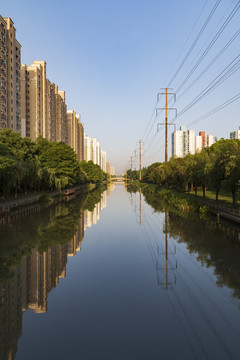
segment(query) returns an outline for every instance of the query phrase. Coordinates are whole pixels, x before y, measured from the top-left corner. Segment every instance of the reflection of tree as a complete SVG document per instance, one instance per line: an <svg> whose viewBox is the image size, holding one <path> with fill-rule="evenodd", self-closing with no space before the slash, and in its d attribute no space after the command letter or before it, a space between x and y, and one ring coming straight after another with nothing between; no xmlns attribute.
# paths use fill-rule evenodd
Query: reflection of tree
<svg viewBox="0 0 240 360"><path fill-rule="evenodd" d="M62 202L49 208L45 208L34 214L14 220L14 226L12 226L11 219L1 227L0 254L0 360L14 359L17 351L17 343L22 331L22 311L30 309L37 313L43 313L47 311L47 298L50 291L57 286L59 279L66 276L66 271L67 257L75 255L81 248L81 244L84 234L84 209L94 208L96 204L101 198L103 188L98 188L69 202Z"/></svg>
<svg viewBox="0 0 240 360"><path fill-rule="evenodd" d="M91 211L101 199L101 195L105 188L106 187L99 187L87 193L80 196L68 203L62 202L52 207L43 209L37 214L32 214L27 217L25 217L14 220L14 226L12 226L11 222L1 226L0 253L0 282L8 279L11 275L11 268L19 264L21 260L22 256L31 254L31 249L36 248L41 252L47 249L50 245L63 244L69 241L73 237L77 230L77 224L81 211L87 209Z"/></svg>
<svg viewBox="0 0 240 360"><path fill-rule="evenodd" d="M103 192L103 191L107 189L107 186L105 185L100 185L92 191L88 193L86 197L82 208L85 210L93 211L94 207L95 209L96 204L100 202L101 200L101 196Z"/></svg>
<svg viewBox="0 0 240 360"><path fill-rule="evenodd" d="M130 184L125 187L127 191L128 192L132 193L136 193L139 189L136 185L132 184Z"/></svg>
<svg viewBox="0 0 240 360"><path fill-rule="evenodd" d="M186 243L190 253L198 253L197 259L203 264L209 267L213 267L217 278L217 285L222 286L226 285L233 290L233 295L240 299L240 244L238 239L239 231L230 228L224 225L217 223L210 219L200 219L196 214L182 213L178 212L177 209L168 207L169 214L168 233L179 242ZM144 197L148 204L152 206L154 210L163 212L166 208L166 204L162 200L157 198L154 194L148 194Z"/></svg>

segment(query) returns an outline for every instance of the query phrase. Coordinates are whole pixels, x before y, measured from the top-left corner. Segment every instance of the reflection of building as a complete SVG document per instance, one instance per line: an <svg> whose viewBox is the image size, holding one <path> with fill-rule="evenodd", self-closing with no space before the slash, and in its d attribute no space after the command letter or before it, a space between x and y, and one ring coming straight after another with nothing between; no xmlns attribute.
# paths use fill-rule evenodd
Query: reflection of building
<svg viewBox="0 0 240 360"><path fill-rule="evenodd" d="M42 313L47 311L47 295L58 283L60 278L66 277L66 272L67 256L72 256L76 255L77 251L80 251L84 233L83 214L81 213L78 223L77 231L72 240L65 244L52 246L42 253L40 253L35 249L33 249L31 255L27 257L23 257L21 264L22 274L22 309L26 310L30 308L37 313Z"/></svg>
<svg viewBox="0 0 240 360"><path fill-rule="evenodd" d="M107 206L107 196L109 196L110 192L108 195L107 192L108 191L104 191L101 197L101 201L98 203L96 205L93 211L85 210L84 213L84 231L93 225L97 224L100 218L100 214L103 209ZM111 189L109 188L110 189L109 191L111 192Z"/></svg>
<svg viewBox="0 0 240 360"><path fill-rule="evenodd" d="M8 281L0 283L0 322L1 326L0 333L0 360L14 359L17 349L17 341L21 335L22 327L22 312L31 309L36 313L43 313L47 311L47 297L50 291L59 283L59 279L66 277L66 266L68 256L74 256L81 250L81 246L84 236L84 212L80 211L75 234L71 240L62 245L53 245L41 253L34 248L29 256L23 256L20 265L14 269L14 276ZM100 203L97 204L92 215L91 222L97 222L100 217L100 211L106 204L106 194L104 194ZM29 214L24 210L25 216Z"/></svg>
<svg viewBox="0 0 240 360"><path fill-rule="evenodd" d="M17 349L17 341L21 335L22 329L22 319L21 296L21 267L17 267L15 270L15 276L11 278L8 282L0 284L0 322L1 326L0 339L0 360L10 359L14 359Z"/></svg>

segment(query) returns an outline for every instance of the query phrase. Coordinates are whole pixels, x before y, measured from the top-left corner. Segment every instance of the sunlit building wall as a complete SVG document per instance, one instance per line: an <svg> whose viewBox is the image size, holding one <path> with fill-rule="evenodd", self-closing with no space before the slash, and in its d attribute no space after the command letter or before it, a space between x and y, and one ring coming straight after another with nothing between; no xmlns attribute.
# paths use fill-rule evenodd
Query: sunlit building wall
<svg viewBox="0 0 240 360"><path fill-rule="evenodd" d="M180 130L177 130L172 133L172 156L181 157L185 156L184 155L184 143L183 136L183 132L180 128Z"/></svg>
<svg viewBox="0 0 240 360"><path fill-rule="evenodd" d="M92 139L88 136L85 134L84 135L84 160L87 162L91 160L92 160Z"/></svg>
<svg viewBox="0 0 240 360"><path fill-rule="evenodd" d="M26 136L32 138L30 139L35 141L38 136L42 135L43 125L43 89L42 84L43 70L42 65L38 64L32 64L29 66L21 65L21 73L22 91L21 89L22 98L21 115L23 127L21 133L22 136ZM22 99L25 98L25 101Z"/></svg>
<svg viewBox="0 0 240 360"><path fill-rule="evenodd" d="M106 153L105 151L102 151L102 155L101 168L105 173L106 171L106 164L107 160Z"/></svg>
<svg viewBox="0 0 240 360"><path fill-rule="evenodd" d="M196 136L196 152L200 152L202 149L202 137L200 136Z"/></svg>
<svg viewBox="0 0 240 360"><path fill-rule="evenodd" d="M230 139L240 139L240 126L239 129L232 132L230 132Z"/></svg>
<svg viewBox="0 0 240 360"><path fill-rule="evenodd" d="M21 46L16 39L16 30L10 17L0 17L0 60L1 64L0 69L0 104L1 102L0 111L0 130L4 128L10 128L15 131L21 133L21 97L20 92L21 84L20 86L21 58Z"/></svg>
<svg viewBox="0 0 240 360"><path fill-rule="evenodd" d="M213 135L207 135L206 138L206 146L209 147L212 145L213 145L214 141Z"/></svg>
<svg viewBox="0 0 240 360"><path fill-rule="evenodd" d="M111 166L111 176L115 176L115 167Z"/></svg>

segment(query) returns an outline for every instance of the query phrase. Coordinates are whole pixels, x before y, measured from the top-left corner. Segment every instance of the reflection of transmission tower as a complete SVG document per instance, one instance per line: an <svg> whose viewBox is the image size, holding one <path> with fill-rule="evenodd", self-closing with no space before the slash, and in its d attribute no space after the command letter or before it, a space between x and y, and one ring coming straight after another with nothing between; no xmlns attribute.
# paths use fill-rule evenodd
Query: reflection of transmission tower
<svg viewBox="0 0 240 360"><path fill-rule="evenodd" d="M176 254L176 249L175 245L173 251L169 251L168 240L168 220L167 211L165 211L165 252L159 253L159 255L164 255L165 259L165 266L159 265L157 262L157 270L159 270L162 272L158 273L158 284L161 286L165 286L167 290L169 288L168 287L173 285L176 284L176 276L174 270L178 269L177 268L177 262L174 258L175 264L171 261L169 261L170 259L169 257ZM170 275L169 270L173 270L173 271Z"/></svg>
<svg viewBox="0 0 240 360"><path fill-rule="evenodd" d="M139 194L139 214L137 214L137 218L139 219L139 223L141 226L142 222L142 218L144 217L144 212L142 208L142 196L141 189L140 187ZM135 203L135 213L136 211L136 202ZM135 200L136 201L136 197Z"/></svg>

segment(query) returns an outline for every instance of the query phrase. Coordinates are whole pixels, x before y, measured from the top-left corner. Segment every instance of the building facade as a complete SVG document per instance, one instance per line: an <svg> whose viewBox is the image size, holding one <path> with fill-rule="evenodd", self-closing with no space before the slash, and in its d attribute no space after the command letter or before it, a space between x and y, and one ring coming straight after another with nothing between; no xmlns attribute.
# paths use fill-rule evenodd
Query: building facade
<svg viewBox="0 0 240 360"><path fill-rule="evenodd" d="M230 132L230 139L240 139L240 126L239 129L232 132Z"/></svg>
<svg viewBox="0 0 240 360"><path fill-rule="evenodd" d="M207 135L206 136L205 131L201 131L200 130L199 135L195 136L195 131L193 130L187 130L185 126L181 126L179 130L175 130L172 134L172 156L181 157L183 157L189 154L196 154L194 153L199 152L205 147L210 147L213 143L213 135Z"/></svg>
<svg viewBox="0 0 240 360"><path fill-rule="evenodd" d="M11 19L7 17L4 18L0 16L0 86L0 110L1 108L0 117L0 130L4 128L9 128L20 133L21 131L21 100L20 89L21 85L20 82L21 60L21 45L16 39L16 30Z"/></svg>

